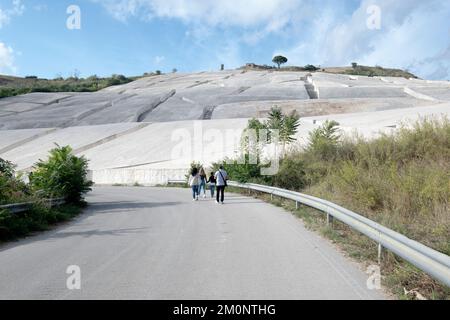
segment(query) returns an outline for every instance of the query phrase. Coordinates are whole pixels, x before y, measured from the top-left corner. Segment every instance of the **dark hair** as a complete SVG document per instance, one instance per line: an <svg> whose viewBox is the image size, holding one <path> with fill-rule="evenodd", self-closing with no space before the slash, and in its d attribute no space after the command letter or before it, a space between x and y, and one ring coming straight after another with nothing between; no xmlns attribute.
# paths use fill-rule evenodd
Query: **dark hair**
<svg viewBox="0 0 450 320"><path fill-rule="evenodd" d="M223 171L224 167L222 164L219 169L222 169Z"/></svg>
<svg viewBox="0 0 450 320"><path fill-rule="evenodd" d="M192 173L192 177L193 176L197 175L198 171L198 168L194 168L196 167L192 168L191 175Z"/></svg>

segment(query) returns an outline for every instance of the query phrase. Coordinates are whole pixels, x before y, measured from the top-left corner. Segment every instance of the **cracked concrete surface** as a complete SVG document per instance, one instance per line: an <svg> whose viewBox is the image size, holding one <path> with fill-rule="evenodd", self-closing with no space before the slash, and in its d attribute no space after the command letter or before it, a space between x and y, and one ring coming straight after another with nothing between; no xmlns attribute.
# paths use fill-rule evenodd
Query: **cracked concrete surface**
<svg viewBox="0 0 450 320"><path fill-rule="evenodd" d="M34 93L0 100L0 156L18 164L19 169L28 168L57 143L71 145L90 160L90 168L95 171L93 176L106 183L110 180L119 183L121 179L128 181L146 176L140 183L149 184L161 183L170 176L170 169L176 179L192 160L200 160L207 164L225 157L234 157L236 152L235 138L240 135L249 118L265 118L273 105L278 105L286 112L297 111L303 120L298 135L299 144L305 144L308 132L326 119L338 120L345 132L356 131L368 137L375 136L379 131L390 132L403 121L416 119L420 116L450 115L450 83L445 81L410 80L401 78L352 76L317 72L308 77L308 73L299 72L233 71L207 72L188 74L170 74L143 78L125 85L110 87L95 93ZM319 95L319 99L310 99L304 83L310 77ZM229 141L221 144L222 151L207 141L217 135L221 136L218 140ZM149 124L140 130L132 130L140 123ZM203 129L203 136L194 137L199 128ZM177 154L176 149L185 146L184 154ZM234 138L225 137L228 131L234 131ZM158 170L164 171L160 178L156 178ZM151 174L146 174L144 170L153 170ZM119 133L130 130L125 136Z"/></svg>

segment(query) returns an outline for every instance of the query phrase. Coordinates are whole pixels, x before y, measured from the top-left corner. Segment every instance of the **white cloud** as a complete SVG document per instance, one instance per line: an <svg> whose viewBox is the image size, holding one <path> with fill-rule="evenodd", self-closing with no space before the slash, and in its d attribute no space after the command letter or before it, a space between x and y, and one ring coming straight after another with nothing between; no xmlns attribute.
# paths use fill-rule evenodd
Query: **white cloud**
<svg viewBox="0 0 450 320"><path fill-rule="evenodd" d="M236 68L242 65L244 61L242 61L238 44L235 42L229 41L225 46L221 48L221 50L216 53L215 63L211 65L211 69L218 68L219 64L223 64L227 69Z"/></svg>
<svg viewBox="0 0 450 320"><path fill-rule="evenodd" d="M327 66L335 66L348 65L354 61L361 64L374 65L380 65L390 67L407 68L425 78L450 78L450 62L443 57L450 44L450 2L434 0L427 1L413 0L403 1L379 0L375 3L381 8L381 30L371 30L367 28L367 7L372 5L375 1L363 0L350 18L340 21L338 17L326 11L317 18L309 41L301 40L295 46L279 51L292 58L291 63L303 64L310 63L321 64Z"/></svg>
<svg viewBox="0 0 450 320"><path fill-rule="evenodd" d="M5 74L14 74L18 71L14 63L14 51L13 49L2 42L0 42L0 73Z"/></svg>
<svg viewBox="0 0 450 320"><path fill-rule="evenodd" d="M160 65L165 59L165 57L163 56L155 56L153 60L156 65Z"/></svg>
<svg viewBox="0 0 450 320"><path fill-rule="evenodd" d="M447 58L450 42L450 1L434 0L362 0L352 13L350 2L291 0L228 0L224 1L196 0L90 0L102 4L117 20L126 21L130 18L148 19L157 18L177 19L187 24L186 35L202 46L208 46L212 38L218 36L214 41L224 43L228 49L224 52L217 52L216 56L232 61L240 61L241 44L253 46L264 45L267 35L275 33L288 44L278 48L272 52L286 55L292 64L302 65L310 63L326 66L338 66L347 65L354 61L361 64L378 65L389 67L406 68L424 78L450 78L450 63ZM372 30L367 27L368 7L375 4L381 8L381 30ZM231 41L236 45L230 46Z"/></svg>
<svg viewBox="0 0 450 320"><path fill-rule="evenodd" d="M22 15L25 9L25 5L22 4L21 0L13 0L11 3L12 5L13 6L7 9L4 9L0 7L0 29L4 26L8 24L13 16L18 16Z"/></svg>
<svg viewBox="0 0 450 320"><path fill-rule="evenodd" d="M126 21L129 17L153 18L151 17L176 18L188 23L199 24L205 24L211 26L228 26L251 27L266 25L270 29L277 29L281 28L292 18L294 14L299 14L299 10L293 10L299 8L302 1L298 0L248 0L244 1L240 0L214 1L202 0L90 0L94 2L100 3L116 18L122 21Z"/></svg>
<svg viewBox="0 0 450 320"><path fill-rule="evenodd" d="M218 62L224 63L228 66L237 66L242 60L239 46L243 42L254 46L270 33L278 32L286 27L288 23L302 15L301 6L304 0L228 0L224 1L206 0L90 0L104 6L107 11L115 18L123 22L131 18L146 20L157 18L176 19L186 24L186 30L185 34L193 44L202 47L202 51L208 51L213 59L206 64L215 66ZM224 34L228 28L246 29L238 35ZM219 43L211 44L211 37L214 37L214 41Z"/></svg>

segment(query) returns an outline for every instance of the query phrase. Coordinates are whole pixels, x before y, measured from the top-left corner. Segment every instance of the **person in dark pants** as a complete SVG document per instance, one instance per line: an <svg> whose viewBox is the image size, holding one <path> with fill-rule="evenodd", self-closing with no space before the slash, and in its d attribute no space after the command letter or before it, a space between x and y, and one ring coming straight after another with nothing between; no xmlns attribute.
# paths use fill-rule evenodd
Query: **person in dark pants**
<svg viewBox="0 0 450 320"><path fill-rule="evenodd" d="M216 198L216 203L220 204L218 203L224 204L224 192L227 185L227 181L228 177L227 173L221 165L219 169L214 175L216 180L217 191Z"/></svg>
<svg viewBox="0 0 450 320"><path fill-rule="evenodd" d="M208 185L209 185L211 196L211 198L214 198L215 189L216 185L216 180L213 172L211 172L210 176L207 181Z"/></svg>

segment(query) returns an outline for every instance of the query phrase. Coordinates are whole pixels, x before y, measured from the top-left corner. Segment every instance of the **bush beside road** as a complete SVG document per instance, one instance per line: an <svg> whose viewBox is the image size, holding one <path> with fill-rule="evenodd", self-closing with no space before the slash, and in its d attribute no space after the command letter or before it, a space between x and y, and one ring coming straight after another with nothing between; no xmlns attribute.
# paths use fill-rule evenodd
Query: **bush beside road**
<svg viewBox="0 0 450 320"><path fill-rule="evenodd" d="M22 182L22 175L14 176L14 164L0 158L0 205L29 202L34 203L27 212L19 213L13 213L6 209L0 210L0 242L26 235L31 232L48 229L49 225L69 219L79 213L86 204L83 197L90 189L92 182L87 180L87 160L83 157L74 156L70 147L58 147L50 151L49 158L36 164L36 169L30 176L29 183ZM53 208L44 201L52 198L64 198L67 202L61 206Z"/></svg>

